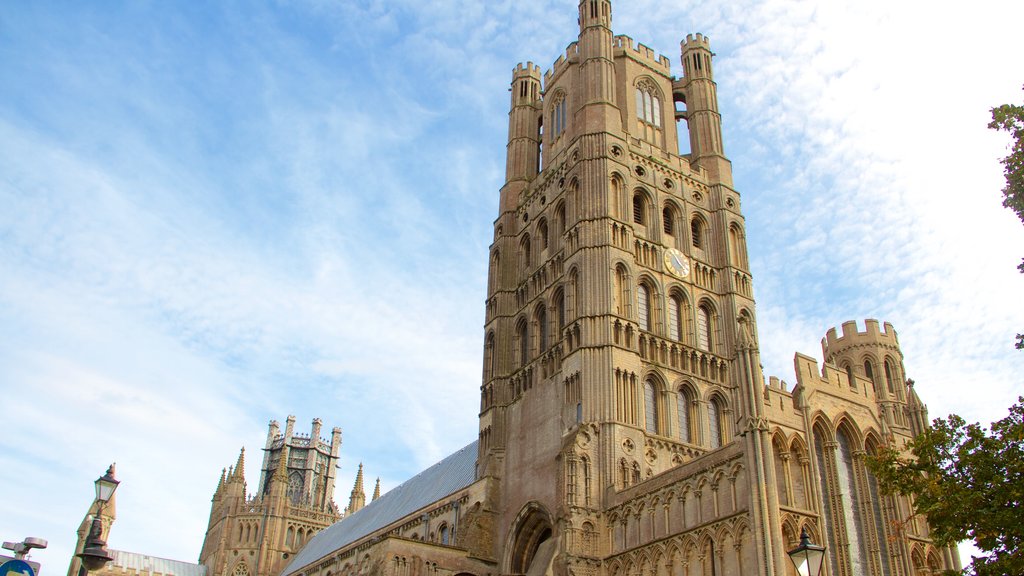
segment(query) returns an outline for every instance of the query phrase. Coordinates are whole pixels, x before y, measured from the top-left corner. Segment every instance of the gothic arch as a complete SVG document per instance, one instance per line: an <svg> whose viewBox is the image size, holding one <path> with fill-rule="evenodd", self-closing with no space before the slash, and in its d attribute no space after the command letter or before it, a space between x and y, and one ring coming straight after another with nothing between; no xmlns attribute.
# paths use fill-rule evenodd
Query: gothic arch
<svg viewBox="0 0 1024 576"><path fill-rule="evenodd" d="M542 504L532 501L523 507L513 522L509 531L509 540L505 550L509 551L505 560L505 573L522 574L527 574L535 561L545 562L550 560L550 554L554 551L549 541L553 536L553 525L550 514Z"/></svg>
<svg viewBox="0 0 1024 576"><path fill-rule="evenodd" d="M729 240L728 244L729 260L733 266L744 269L748 269L745 236L742 225L734 221L729 223L728 230L728 234Z"/></svg>
<svg viewBox="0 0 1024 576"><path fill-rule="evenodd" d="M622 175L615 171L613 171L610 178L610 201L611 215L620 220L627 220L622 216L626 214L624 193L625 189L625 180Z"/></svg>
<svg viewBox="0 0 1024 576"><path fill-rule="evenodd" d="M680 240L685 234L682 228L682 216L683 211L675 201L670 199L665 201L662 207L661 217L663 234L670 236L676 240L672 245L677 248L680 246Z"/></svg>
<svg viewBox="0 0 1024 576"><path fill-rule="evenodd" d="M651 194L643 187L638 187L634 189L632 196L632 222L648 228L652 222L652 209L654 202Z"/></svg>
<svg viewBox="0 0 1024 576"><path fill-rule="evenodd" d="M533 258L530 234L526 232L520 240L520 262L523 269L526 270L532 268L533 264Z"/></svg>
<svg viewBox="0 0 1024 576"><path fill-rule="evenodd" d="M536 227L536 233L538 240L538 252L548 249L550 244L549 228L548 223L546 218L542 217L538 220Z"/></svg>
<svg viewBox="0 0 1024 576"><path fill-rule="evenodd" d="M702 250L706 249L708 242L709 225L707 219L699 212L694 212L690 218L690 238L692 247L698 249Z"/></svg>

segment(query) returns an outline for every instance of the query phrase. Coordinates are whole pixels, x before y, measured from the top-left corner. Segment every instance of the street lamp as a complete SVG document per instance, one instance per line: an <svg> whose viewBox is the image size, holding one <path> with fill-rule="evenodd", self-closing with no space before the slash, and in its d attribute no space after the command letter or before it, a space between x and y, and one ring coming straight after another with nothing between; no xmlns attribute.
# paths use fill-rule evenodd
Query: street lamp
<svg viewBox="0 0 1024 576"><path fill-rule="evenodd" d="M799 576L819 576L824 559L825 551L825 547L816 545L811 543L805 527L801 530L800 545L796 548L787 552L796 569Z"/></svg>
<svg viewBox="0 0 1024 576"><path fill-rule="evenodd" d="M102 538L102 522L101 518L103 507L111 498L119 483L114 476L114 468L113 463L108 469L105 475L95 480L95 487L97 507L89 534L86 540L83 551L75 556L81 558L82 564L86 571L92 571L100 569L113 559L109 552L105 547L106 542Z"/></svg>

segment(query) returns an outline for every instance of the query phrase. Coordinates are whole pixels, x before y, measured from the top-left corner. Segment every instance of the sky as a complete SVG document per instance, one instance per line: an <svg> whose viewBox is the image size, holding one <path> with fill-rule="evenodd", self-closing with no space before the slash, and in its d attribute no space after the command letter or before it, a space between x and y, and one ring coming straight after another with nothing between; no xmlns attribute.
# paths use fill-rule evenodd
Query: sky
<svg viewBox="0 0 1024 576"><path fill-rule="evenodd" d="M64 573L97 477L117 462L117 516L109 547L196 562L216 482L245 446L250 491L258 484L258 463L269 420L295 415L301 432L317 417L344 430L335 500L344 507L359 463L386 490L476 438L487 255L504 169L509 84L515 64L532 60L546 69L577 35L576 3L570 0L227 0L208 2L10 0L0 5L0 386L5 422L0 449L0 539L43 537L51 546L32 555L46 574ZM1024 352L1013 351L1013 336L1024 329L1023 225L1000 204L1007 136L986 129L991 106L1023 100L1024 3L1012 0L920 3L879 0L617 0L612 28L670 57L679 75L679 40L700 31L712 38L725 144L743 200L764 371L793 383L794 352L821 358L820 338L846 320L875 318L895 324L908 372L934 418L954 412L984 424L1001 418L1023 390Z"/></svg>

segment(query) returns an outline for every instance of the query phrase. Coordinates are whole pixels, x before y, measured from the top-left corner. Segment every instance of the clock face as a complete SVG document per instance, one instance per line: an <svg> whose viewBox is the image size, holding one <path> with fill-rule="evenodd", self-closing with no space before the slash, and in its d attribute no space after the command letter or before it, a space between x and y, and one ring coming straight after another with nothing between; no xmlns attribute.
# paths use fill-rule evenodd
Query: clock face
<svg viewBox="0 0 1024 576"><path fill-rule="evenodd" d="M664 256L664 261L666 269L672 274L680 278L684 278L690 274L690 263L687 257L677 249L671 248L665 251Z"/></svg>

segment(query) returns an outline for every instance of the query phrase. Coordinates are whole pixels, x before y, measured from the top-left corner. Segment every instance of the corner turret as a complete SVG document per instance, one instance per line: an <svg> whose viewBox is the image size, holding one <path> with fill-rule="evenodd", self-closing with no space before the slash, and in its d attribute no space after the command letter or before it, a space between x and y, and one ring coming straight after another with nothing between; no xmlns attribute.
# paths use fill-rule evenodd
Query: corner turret
<svg viewBox="0 0 1024 576"><path fill-rule="evenodd" d="M699 33L688 35L681 45L681 59L684 72L683 78L675 82L673 88L674 100L685 104L686 112L677 114L677 118L687 120L690 141L691 162L707 170L710 181L732 186L731 163L725 158L722 140L721 118L717 97L717 86L713 79L712 53L709 38Z"/></svg>
<svg viewBox="0 0 1024 576"><path fill-rule="evenodd" d="M851 387L856 387L859 381L869 383L882 410L887 424L890 428L908 429L906 380L902 354L896 331L888 321L880 326L877 320L867 319L864 332L859 331L855 321L843 322L840 336L834 327L828 331L822 341L822 351L826 364L834 365L847 374Z"/></svg>

